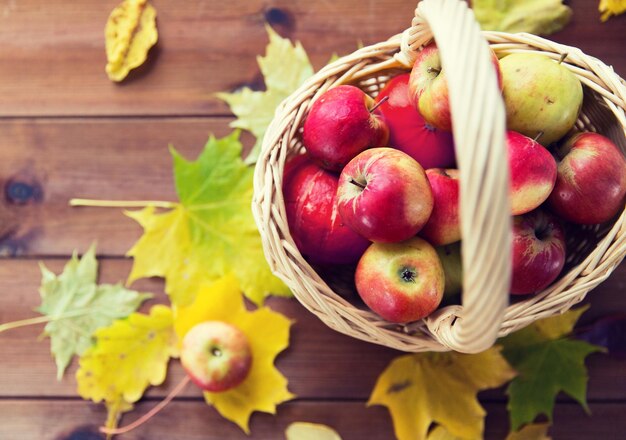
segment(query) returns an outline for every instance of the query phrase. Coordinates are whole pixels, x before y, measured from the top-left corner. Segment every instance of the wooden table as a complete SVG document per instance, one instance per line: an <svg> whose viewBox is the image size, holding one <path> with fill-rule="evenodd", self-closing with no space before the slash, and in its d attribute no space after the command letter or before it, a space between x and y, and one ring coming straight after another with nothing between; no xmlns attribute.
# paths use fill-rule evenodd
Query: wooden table
<svg viewBox="0 0 626 440"><path fill-rule="evenodd" d="M259 87L263 84L255 60L266 44L265 21L273 25L282 35L301 40L317 69L334 53L349 53L358 43L372 44L406 28L412 16L415 0L364 1L360 0L317 1L290 0L173 1L153 0L158 12L160 39L148 62L121 85L112 84L105 76L103 30L107 16L118 0L0 0L0 185L4 192L0 202L0 254L7 257L0 261L0 323L32 316L39 299L37 291L40 279L37 261L41 260L58 273L74 248L82 252L97 239L102 282L125 280L132 263L123 256L142 231L117 209L70 208L67 201L72 197L175 200L168 146L171 142L187 157L196 157L209 133L224 135L232 118L227 108L213 93L245 86ZM262 413L252 417L252 439L279 439L287 423L298 420L329 423L347 439L392 439L391 421L384 407L366 408L364 404L379 373L398 352L347 338L328 329L293 300L271 300L270 305L295 319L291 347L278 359L278 366L290 380L290 389L300 397L280 407L276 418ZM106 417L103 407L77 398L73 364L62 382L57 382L47 340L37 339L42 327L27 327L0 335L0 440L59 439L98 439L96 428ZM555 425L551 431L555 439L626 439L626 362L595 354L589 360L591 418L569 398L560 397L555 412ZM204 404L199 391L192 387L149 423L123 439L234 439L247 437ZM560 42L575 45L609 63L626 76L626 15L600 25L595 0L571 0L575 18L567 28L552 38ZM626 311L626 264L592 294L594 304L585 321L612 311ZM502 391L480 395L488 413L486 438L504 439L508 423ZM144 413L179 381L184 373L176 362L165 386L150 390L136 413ZM156 293L161 302L165 299L161 280L141 280L135 288Z"/></svg>

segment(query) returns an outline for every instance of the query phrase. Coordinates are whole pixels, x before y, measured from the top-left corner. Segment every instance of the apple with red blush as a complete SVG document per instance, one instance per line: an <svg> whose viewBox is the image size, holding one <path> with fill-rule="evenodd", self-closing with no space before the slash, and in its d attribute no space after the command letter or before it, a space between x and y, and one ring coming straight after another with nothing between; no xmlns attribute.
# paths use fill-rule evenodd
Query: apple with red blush
<svg viewBox="0 0 626 440"><path fill-rule="evenodd" d="M549 198L549 205L552 211L564 219L577 224L596 224L605 222L610 220L624 208L624 199L626 192L626 161L622 153L612 141L604 136L591 132L577 133L571 137L559 147L556 153L560 161L558 165L558 174L555 187Z"/></svg>
<svg viewBox="0 0 626 440"><path fill-rule="evenodd" d="M250 345L246 336L241 330L231 324L220 321L207 321L198 324L191 328L184 336L181 349L181 362L191 381L204 391L213 392L222 392L233 388L242 383L248 375L253 361Z"/></svg>
<svg viewBox="0 0 626 440"><path fill-rule="evenodd" d="M349 85L340 85L325 92L314 102L305 120L303 130L303 143L310 157L323 168L333 171L338 172L354 157L361 152L369 148L383 146L387 144L389 136L389 130L382 116L373 99L357 87Z"/></svg>
<svg viewBox="0 0 626 440"><path fill-rule="evenodd" d="M284 174L283 193L289 229L298 249L314 263L348 264L357 262L369 244L368 240L364 238L345 225L338 213L337 198L338 177L331 173L319 167L303 154L287 162Z"/></svg>
<svg viewBox="0 0 626 440"><path fill-rule="evenodd" d="M358 155L348 163L340 175L337 193L337 203L340 216L349 227L367 239L377 242L396 242L405 240L417 234L427 221L433 209L433 195L424 170L419 163L405 153L391 148L384 147L366 150Z"/></svg>
<svg viewBox="0 0 626 440"><path fill-rule="evenodd" d="M449 93L446 75L441 62L439 50L434 42L432 42L419 51L410 74L409 85L410 95L420 113L426 122L439 129L448 131L452 131L451 111L449 101ZM490 49L492 63L495 69L497 80L501 91L502 89L502 75L498 59L494 52Z"/></svg>
<svg viewBox="0 0 626 440"><path fill-rule="evenodd" d="M537 208L548 198L554 187L557 177L557 165L555 159L549 151L535 140L514 131L507 131L506 136L510 177L510 186L509 191L512 215L519 215L529 212Z"/></svg>
<svg viewBox="0 0 626 440"><path fill-rule="evenodd" d="M413 100L409 94L409 83L410 73L398 75L390 80L381 91L376 98L377 103L388 100L379 106L379 111L384 117L389 129L389 146L404 152L415 159L424 169L435 168L447 168L454 167L455 161L454 140L451 132L438 129L427 123L418 111Z"/></svg>
<svg viewBox="0 0 626 440"><path fill-rule="evenodd" d="M436 251L429 243L417 236L406 241L398 243L373 243L365 252L359 261L355 275L355 281L358 294L369 308L384 319L394 323L406 323L421 319L432 313L439 305L443 297L444 285L444 271Z"/></svg>
<svg viewBox="0 0 626 440"><path fill-rule="evenodd" d="M512 255L513 259L511 289L511 293L516 295L537 293L549 286L560 274L564 266L566 251L565 232L558 218L551 214L540 209L513 218L513 238Z"/></svg>
<svg viewBox="0 0 626 440"><path fill-rule="evenodd" d="M425 171L433 194L433 209L431 215L423 228L420 232L420 235L425 238L434 246L439 246L453 243L459 241L461 237L459 210L459 171L455 169L449 169L434 168Z"/></svg>

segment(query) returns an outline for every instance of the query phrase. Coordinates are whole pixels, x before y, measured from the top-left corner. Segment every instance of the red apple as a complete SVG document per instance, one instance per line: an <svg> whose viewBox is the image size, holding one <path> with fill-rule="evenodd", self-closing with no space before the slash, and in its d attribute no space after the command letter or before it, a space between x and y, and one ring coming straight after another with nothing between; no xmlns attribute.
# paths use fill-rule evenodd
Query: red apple
<svg viewBox="0 0 626 440"><path fill-rule="evenodd" d="M422 116L428 123L437 128L448 131L452 131L452 125L447 80L442 66L438 49L434 42L422 48L418 54L412 69L409 81L410 95ZM502 89L502 77L497 56L491 50L492 62L495 68L499 87Z"/></svg>
<svg viewBox="0 0 626 440"><path fill-rule="evenodd" d="M433 205L433 196L423 168L412 158L405 153L391 148L384 147L366 150L358 155L345 167L340 176L337 194L339 213L346 224L361 235L372 241L385 242L396 242L405 240L415 235L424 225L430 216Z"/></svg>
<svg viewBox="0 0 626 440"><path fill-rule="evenodd" d="M425 238L434 246L439 246L453 243L461 239L459 212L459 172L455 169L447 169L434 168L425 171L432 190L434 202L432 212L430 217L420 233L421 236Z"/></svg>
<svg viewBox="0 0 626 440"><path fill-rule="evenodd" d="M211 392L220 392L228 390L240 384L248 376L252 363L252 354L246 335L233 325L220 321L207 321L192 327L183 338L181 350L181 363L192 381L203 390Z"/></svg>
<svg viewBox="0 0 626 440"><path fill-rule="evenodd" d="M366 250L358 264L355 275L356 289L366 305L385 320L396 323L404 323L422 319L434 311L442 300L444 288L444 271L435 249L423 239L415 237L400 243L374 243Z"/></svg>
<svg viewBox="0 0 626 440"><path fill-rule="evenodd" d="M555 187L549 199L550 208L558 215L569 221L580 224L594 224L606 222L611 219L623 209L626 190L626 161L622 153L610 139L596 133L586 132L574 135L560 147L557 153L561 160L558 166L558 175Z"/></svg>
<svg viewBox="0 0 626 440"><path fill-rule="evenodd" d="M538 292L544 289L556 279L564 266L566 251L565 236L564 231L559 221L556 217L541 210L536 210L520 216L515 216L513 220L513 247L512 252L513 262L511 288L511 294L529 294Z"/></svg>
<svg viewBox="0 0 626 440"><path fill-rule="evenodd" d="M557 175L557 168L556 161L547 149L537 142L530 138L513 131L507 131L508 158L510 175L510 196L512 215L519 215L532 211L543 203L549 196L554 187Z"/></svg>
<svg viewBox="0 0 626 440"><path fill-rule="evenodd" d="M302 154L286 164L283 191L287 218L290 231L299 250L314 262L341 264L356 263L369 244L369 241L362 237L345 225L338 213L337 200L338 177L331 173L320 168Z"/></svg>
<svg viewBox="0 0 626 440"><path fill-rule="evenodd" d="M357 87L346 85L341 85L327 91L313 104L304 124L303 133L303 142L310 156L323 168L334 171L339 171L354 157L362 151L368 148L386 145L389 137L389 132L387 126L378 109L371 111L375 104L374 100Z"/></svg>
<svg viewBox="0 0 626 440"><path fill-rule="evenodd" d="M410 74L406 73L397 76L389 81L376 98L377 103L388 97L387 101L378 107L384 117L390 131L389 145L406 153L415 159L424 169L433 168L447 168L454 167L455 161L454 143L452 133L438 129L427 123L417 110L414 101L410 98L408 85Z"/></svg>

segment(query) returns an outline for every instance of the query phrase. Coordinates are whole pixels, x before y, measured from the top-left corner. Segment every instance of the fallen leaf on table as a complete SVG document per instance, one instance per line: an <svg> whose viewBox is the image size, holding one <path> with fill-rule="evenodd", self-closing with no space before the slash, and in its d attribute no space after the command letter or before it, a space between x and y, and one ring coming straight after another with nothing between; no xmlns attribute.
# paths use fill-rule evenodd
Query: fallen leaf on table
<svg viewBox="0 0 626 440"><path fill-rule="evenodd" d="M292 422L287 428L285 432L286 440L341 440L341 438L337 432L331 428L325 425L305 422Z"/></svg>
<svg viewBox="0 0 626 440"><path fill-rule="evenodd" d="M111 12L105 28L105 42L107 58L106 73L112 81L122 81L131 70L139 66L145 62L149 49L159 40L156 25L156 9L146 0L125 0Z"/></svg>
<svg viewBox="0 0 626 440"><path fill-rule="evenodd" d="M289 39L282 38L271 27L266 26L269 38L265 57L259 56L257 61L264 78L266 91L254 91L246 87L234 93L218 93L217 96L228 104L231 110L238 118L229 125L235 128L240 128L251 132L256 137L256 142L252 150L246 158L245 163L250 164L255 163L258 157L265 132L273 118L277 106L313 74L313 68L304 49L299 42L292 44Z"/></svg>
<svg viewBox="0 0 626 440"><path fill-rule="evenodd" d="M259 305L268 294L288 295L289 291L283 283L272 274L264 256L261 239L251 211L253 169L245 165L240 157L242 147L239 138L239 132L218 140L212 136L196 161L188 161L172 149L176 187L180 202L173 210L158 214L153 206L127 214L144 228L144 234L127 254L135 259L128 283L143 277L160 276L166 278L166 290L174 304L185 305L193 301L198 286L205 282L213 281L231 272L235 273L241 288L247 297Z"/></svg>
<svg viewBox="0 0 626 440"><path fill-rule="evenodd" d="M530 424L526 425L520 430L515 432L511 432L506 438L506 440L552 440L548 435L548 430L550 426L548 423L539 423L537 424Z"/></svg>
<svg viewBox="0 0 626 440"><path fill-rule="evenodd" d="M540 35L548 35L556 32L563 28L570 21L573 11L560 0L472 0L472 9L483 30L510 32L512 33L525 32Z"/></svg>
<svg viewBox="0 0 626 440"><path fill-rule="evenodd" d="M566 337L571 333L576 322L586 308L581 308L557 316L538 321L531 325L504 338L500 342L504 347L503 354L511 365L520 373L509 385L507 391L509 398L508 406L512 429L516 430L525 423L533 422L537 415L544 414L551 420L556 396L562 390L578 402L588 411L586 400L587 371L584 362L588 355L602 350L603 348Z"/></svg>
<svg viewBox="0 0 626 440"><path fill-rule="evenodd" d="M57 364L57 378L61 379L66 368L74 355L81 355L94 344L93 333L98 329L109 325L116 319L125 317L136 310L143 301L151 296L126 289L120 285L96 284L98 266L95 256L95 246L92 245L80 260L75 253L65 266L63 271L58 277L40 262L42 277L40 292L42 303L36 310L50 319L44 330L51 340L51 350Z"/></svg>
<svg viewBox="0 0 626 440"><path fill-rule="evenodd" d="M476 396L478 391L498 387L509 381L516 374L502 356L499 348L492 348L481 353L472 355L453 353L429 353L406 355L395 358L378 379L367 405L384 405L390 410L396 436L400 440L420 440L428 438L428 433L433 423L441 425L451 435L467 439L481 438L484 427L485 411L479 403Z"/></svg>
<svg viewBox="0 0 626 440"><path fill-rule="evenodd" d="M160 385L165 380L169 358L178 356L178 343L173 324L173 315L170 308L162 305L152 306L149 314L133 313L128 318L116 321L109 326L98 330L95 335L97 343L80 357L80 367L76 374L79 395L84 399L89 399L97 403L102 401L106 403L109 414L107 421L107 428L114 428L121 413L132 409L132 404L139 400L149 385Z"/></svg>
<svg viewBox="0 0 626 440"><path fill-rule="evenodd" d="M201 322L215 320L229 323L236 327L247 336L252 352L252 367L247 377L241 384L230 390L218 393L204 392L206 402L214 406L221 415L237 424L244 432L249 433L249 418L254 411L258 411L275 414L277 405L295 397L287 388L288 381L276 368L274 364L275 357L288 346L289 336L290 320L266 307L259 308L253 311L248 311L244 304L237 280L233 275L228 275L210 284L204 284L200 289L193 303L185 307L178 307L176 311L175 324L176 332L181 340L190 328Z"/></svg>
<svg viewBox="0 0 626 440"><path fill-rule="evenodd" d="M599 6L599 10L601 14L601 20L606 21L612 16L616 16L626 12L626 0L600 0Z"/></svg>

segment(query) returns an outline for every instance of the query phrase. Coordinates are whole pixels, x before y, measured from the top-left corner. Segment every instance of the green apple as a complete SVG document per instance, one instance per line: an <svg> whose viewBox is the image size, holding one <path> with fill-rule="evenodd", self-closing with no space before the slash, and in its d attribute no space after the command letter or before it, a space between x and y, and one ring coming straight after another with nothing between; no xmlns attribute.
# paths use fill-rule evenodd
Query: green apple
<svg viewBox="0 0 626 440"><path fill-rule="evenodd" d="M541 54L516 53L504 57L499 61L503 79L503 94L507 115L507 128L521 133L536 140L546 146L562 138L574 125L582 105L583 97L582 85L577 77L561 63Z"/></svg>
<svg viewBox="0 0 626 440"><path fill-rule="evenodd" d="M436 250L443 267L445 279L444 298L447 299L461 293L463 282L462 264L461 255L461 241L460 241L447 245L436 247Z"/></svg>

